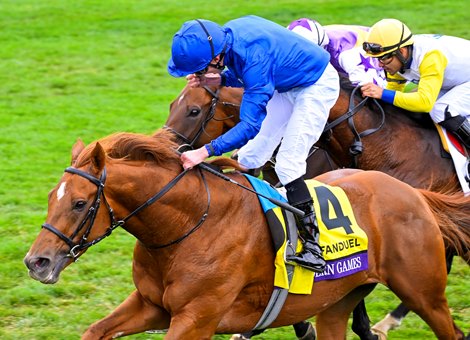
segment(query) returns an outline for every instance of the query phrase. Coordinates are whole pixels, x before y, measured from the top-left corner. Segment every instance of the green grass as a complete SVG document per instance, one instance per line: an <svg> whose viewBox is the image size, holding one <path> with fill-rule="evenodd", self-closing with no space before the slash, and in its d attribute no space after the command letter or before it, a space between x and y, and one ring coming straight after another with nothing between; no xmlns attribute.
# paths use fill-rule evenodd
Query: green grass
<svg viewBox="0 0 470 340"><path fill-rule="evenodd" d="M415 33L435 32L461 36L470 39L470 17L467 1L439 1L435 0L382 2L360 1L320 1L260 0L227 2L148 0L87 0L65 1L1 0L0 5L0 184L0 339L78 339L88 325L112 311L133 289L131 277L131 262L134 240L120 229L111 237L94 247L77 263L67 268L57 285L43 285L29 278L22 260L39 231L47 212L47 195L69 164L71 147L78 137L87 143L117 131L150 133L162 126L168 114L168 106L184 85L184 80L171 78L166 72L172 36L184 21L198 17L210 19L221 23L246 14L256 14L286 25L295 18L307 16L312 17L324 24L340 23L370 25L384 17L395 17L404 20ZM470 328L469 269L461 262L457 262L449 279L448 294L453 315L458 325L467 332ZM375 323L398 302L385 288L380 287L366 300L371 317ZM410 315L400 329L389 334L391 339L425 339L433 336L427 326L415 315ZM261 339L295 339L291 327L268 331ZM135 339L160 339L159 335L144 334L129 337ZM356 339L350 333L347 339ZM216 339L228 339L226 335Z"/></svg>

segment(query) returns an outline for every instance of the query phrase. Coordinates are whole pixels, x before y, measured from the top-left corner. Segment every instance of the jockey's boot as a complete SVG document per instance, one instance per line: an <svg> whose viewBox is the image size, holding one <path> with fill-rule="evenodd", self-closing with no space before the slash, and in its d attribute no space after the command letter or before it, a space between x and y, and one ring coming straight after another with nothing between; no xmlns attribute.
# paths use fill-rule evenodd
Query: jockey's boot
<svg viewBox="0 0 470 340"><path fill-rule="evenodd" d="M301 252L294 255L287 256L287 261L292 261L306 268L318 273L323 272L326 266L326 263L322 255L322 250L319 244L319 236L320 236L315 213L313 207L313 202L312 200L295 206L305 212L304 217L296 217L297 225L301 239L303 240L303 248Z"/></svg>
<svg viewBox="0 0 470 340"><path fill-rule="evenodd" d="M448 110L448 106L445 110L445 120L439 123L443 127L456 135L461 142L465 145L467 149L470 149L470 122L464 117L460 115L452 116Z"/></svg>
<svg viewBox="0 0 470 340"><path fill-rule="evenodd" d="M468 149L470 149L470 123L469 121L465 119L465 120L455 132L455 133L460 140L467 148Z"/></svg>

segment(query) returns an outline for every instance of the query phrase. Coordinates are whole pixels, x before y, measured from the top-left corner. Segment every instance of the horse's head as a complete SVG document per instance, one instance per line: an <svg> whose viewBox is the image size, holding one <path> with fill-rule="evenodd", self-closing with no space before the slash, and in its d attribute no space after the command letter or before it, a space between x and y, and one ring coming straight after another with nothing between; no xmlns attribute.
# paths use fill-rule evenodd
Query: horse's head
<svg viewBox="0 0 470 340"><path fill-rule="evenodd" d="M235 125L239 120L239 108L242 96L242 89L219 87L191 88L186 86L175 100L170 104L170 114L166 122L165 126L175 134L177 135L180 144L185 144L192 148L198 148L209 142L224 133Z"/></svg>
<svg viewBox="0 0 470 340"><path fill-rule="evenodd" d="M61 271L85 252L89 246L89 242L97 239L105 233L97 228L92 228L93 224L99 225L110 224L110 219L107 209L99 209L100 204L108 205L103 195L104 184L106 179L105 162L106 156L102 146L97 142L90 151L90 162L79 168L74 167L78 164L78 158L84 149L84 144L79 140L72 149L72 167L67 168L60 181L48 195L48 215L41 231L24 260L31 277L43 283L54 283L58 281Z"/></svg>
<svg viewBox="0 0 470 340"><path fill-rule="evenodd" d="M153 136L127 133L122 133L111 135L89 145L85 148L84 144L80 141L73 146L71 167L67 168L59 183L48 195L48 214L42 229L24 260L31 277L44 283L55 283L58 279L61 271L80 256L91 246L105 238L117 227L125 223L114 216L125 216L136 207L129 203L131 196L139 203L145 202L145 197L137 196L133 186L137 183L148 183L148 178L164 167L177 174L181 169L178 156L175 152L176 144L172 139L173 135L169 131L159 130ZM127 208L126 203L132 206Z"/></svg>

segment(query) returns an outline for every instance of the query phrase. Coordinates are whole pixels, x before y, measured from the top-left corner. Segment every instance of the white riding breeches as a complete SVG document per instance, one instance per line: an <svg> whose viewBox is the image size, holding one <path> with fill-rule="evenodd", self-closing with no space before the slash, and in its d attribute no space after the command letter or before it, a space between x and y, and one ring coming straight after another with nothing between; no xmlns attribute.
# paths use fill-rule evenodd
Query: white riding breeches
<svg viewBox="0 0 470 340"><path fill-rule="evenodd" d="M276 91L267 106L267 114L257 135L238 151L238 161L247 168L258 168L264 165L272 156L276 148L280 144L279 150L276 157L276 164L275 169L280 181L284 185L306 174L306 161L310 149L319 140L327 121L330 110L336 102L339 95L339 77L337 71L329 64L322 75L316 83L308 87L298 87L286 92L280 93Z"/></svg>
<svg viewBox="0 0 470 340"><path fill-rule="evenodd" d="M470 121L470 81L456 86L449 90L442 90L439 94L438 98L434 105L432 111L431 109L430 115L434 122L439 123L445 119L444 114L445 110L448 106L448 110L452 116L460 115L464 117Z"/></svg>

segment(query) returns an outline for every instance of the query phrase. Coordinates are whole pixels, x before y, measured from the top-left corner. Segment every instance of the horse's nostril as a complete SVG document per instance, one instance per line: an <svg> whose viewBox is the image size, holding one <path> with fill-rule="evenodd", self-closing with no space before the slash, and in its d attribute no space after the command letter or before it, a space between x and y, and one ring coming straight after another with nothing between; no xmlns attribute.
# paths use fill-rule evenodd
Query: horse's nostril
<svg viewBox="0 0 470 340"><path fill-rule="evenodd" d="M45 267L49 264L50 260L45 258L39 258L34 262L34 266L37 270L38 269Z"/></svg>

